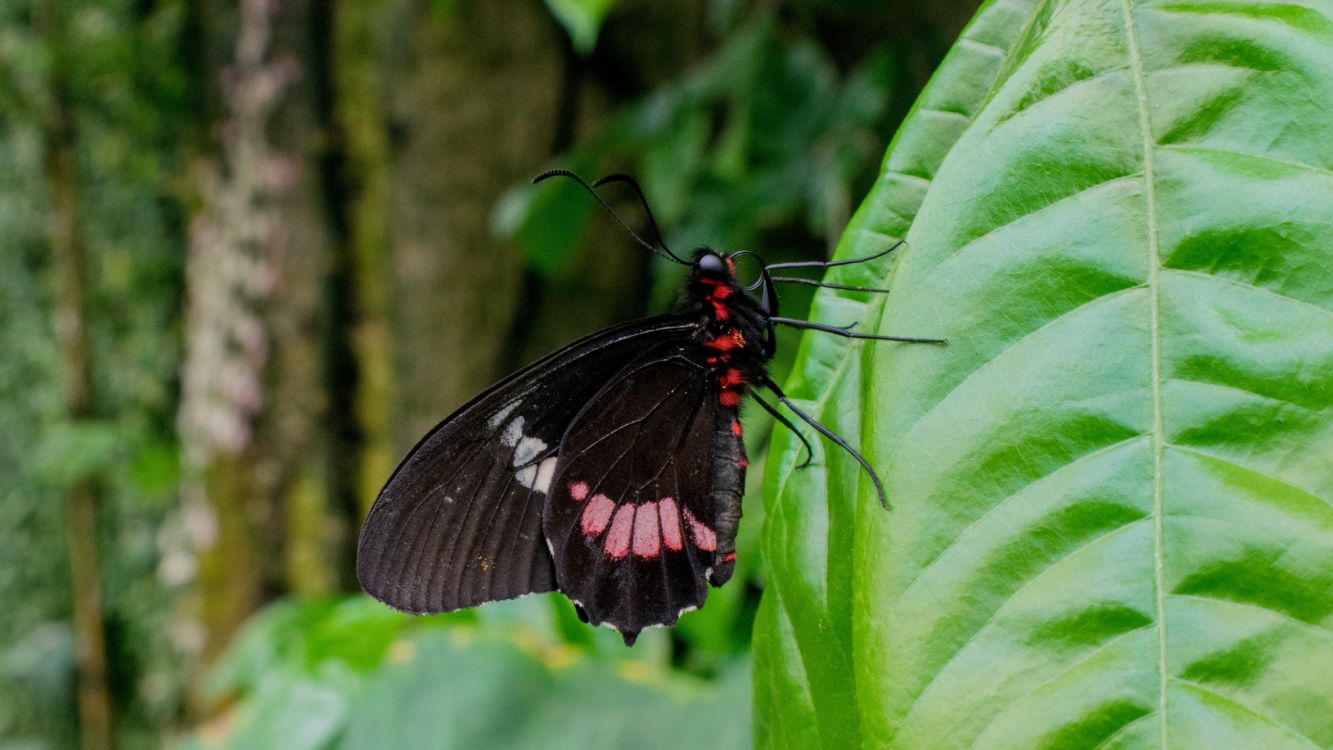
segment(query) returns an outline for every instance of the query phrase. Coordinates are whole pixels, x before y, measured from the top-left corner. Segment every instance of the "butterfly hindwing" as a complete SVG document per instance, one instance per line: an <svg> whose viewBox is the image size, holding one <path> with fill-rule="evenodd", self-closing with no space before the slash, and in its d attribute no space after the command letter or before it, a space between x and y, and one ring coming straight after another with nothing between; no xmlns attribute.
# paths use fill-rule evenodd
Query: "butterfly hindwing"
<svg viewBox="0 0 1333 750"><path fill-rule="evenodd" d="M686 336L693 323L679 316L666 316L612 328L585 338L541 360L489 389L438 425L408 454L380 493L362 528L357 559L359 581L368 593L395 608L412 612L441 612L557 588L555 574L542 529L545 492L557 469L557 451L569 425L609 378L645 349Z"/></svg>
<svg viewBox="0 0 1333 750"><path fill-rule="evenodd" d="M545 526L561 591L580 606L591 622L610 624L631 639L644 627L674 624L680 613L703 605L710 573L716 586L730 576L745 460L734 406L719 405L717 388L705 365L706 352L694 341L666 342L648 350L607 381L567 429L546 505Z"/></svg>

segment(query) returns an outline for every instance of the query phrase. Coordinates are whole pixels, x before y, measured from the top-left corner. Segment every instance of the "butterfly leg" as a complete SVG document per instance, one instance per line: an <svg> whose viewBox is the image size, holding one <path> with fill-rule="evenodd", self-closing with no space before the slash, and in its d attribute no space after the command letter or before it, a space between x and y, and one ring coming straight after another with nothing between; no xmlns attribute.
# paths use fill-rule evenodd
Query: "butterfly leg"
<svg viewBox="0 0 1333 750"><path fill-rule="evenodd" d="M889 341L914 343L948 344L945 339L899 337L857 333L850 330L855 325L843 327L824 324L796 319L780 317L773 317L769 320L774 324L785 325L794 328L812 330L829 333L852 339Z"/></svg>
<svg viewBox="0 0 1333 750"><path fill-rule="evenodd" d="M826 282L819 280L785 276L772 276L771 280L776 283L794 283L822 288L851 291L866 292L887 293L890 291L884 288L855 286Z"/></svg>
<svg viewBox="0 0 1333 750"><path fill-rule="evenodd" d="M799 430L784 416L771 405L754 393L750 393L755 401L781 424L794 433L801 442L806 452L805 460L795 468L800 469L807 468L813 461L813 451L804 434Z"/></svg>
<svg viewBox="0 0 1333 750"><path fill-rule="evenodd" d="M890 507L880 479L877 474L865 458L845 441L793 403L775 382L766 376L761 384L770 389L778 400L804 421L826 438L844 450L858 462L870 477L878 495L880 502L886 510Z"/></svg>

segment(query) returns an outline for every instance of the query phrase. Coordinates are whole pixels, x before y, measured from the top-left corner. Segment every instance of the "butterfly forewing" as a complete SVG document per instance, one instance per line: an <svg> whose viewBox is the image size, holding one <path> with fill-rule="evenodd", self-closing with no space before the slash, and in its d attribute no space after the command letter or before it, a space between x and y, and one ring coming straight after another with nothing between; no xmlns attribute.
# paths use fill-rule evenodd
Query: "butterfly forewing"
<svg viewBox="0 0 1333 750"><path fill-rule="evenodd" d="M560 590L583 608L591 622L610 624L631 638L643 627L674 624L681 612L702 606L707 590L707 576L717 560L733 558L735 523L739 518L739 494L727 489L739 486L744 464L738 429L732 429L736 409L719 407L711 378L705 377L705 355L693 341L663 343L639 357L607 382L573 422L565 436L546 507L545 531L554 558ZM717 442L731 440L722 451L732 463L719 475ZM725 519L723 529L716 526L719 515Z"/></svg>
<svg viewBox="0 0 1333 750"><path fill-rule="evenodd" d="M671 315L612 328L576 342L494 386L434 428L403 461L379 495L363 527L358 552L358 579L368 593L393 607L412 612L439 612L556 588L555 573L542 530L544 495L557 469L556 452L569 425L606 382L645 349L686 336L693 324L687 319Z"/></svg>

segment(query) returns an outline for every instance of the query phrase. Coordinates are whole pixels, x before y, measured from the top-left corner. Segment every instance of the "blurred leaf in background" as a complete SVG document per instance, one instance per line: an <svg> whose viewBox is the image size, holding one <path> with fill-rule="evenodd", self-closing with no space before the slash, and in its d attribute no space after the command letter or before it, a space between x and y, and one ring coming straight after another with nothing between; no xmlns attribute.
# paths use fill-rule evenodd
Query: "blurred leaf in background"
<svg viewBox="0 0 1333 750"><path fill-rule="evenodd" d="M540 598L430 619L403 615L363 597L327 602L287 602L272 606L248 625L211 681L214 695L234 695L238 700L183 746L202 748L284 747L289 749L410 747L505 748L669 748L696 745L720 748L749 747L748 709L749 671L741 660L710 682L673 673L659 648L613 652L568 644L552 633Z"/></svg>
<svg viewBox="0 0 1333 750"><path fill-rule="evenodd" d="M546 0L547 7L568 33L576 51L583 55L590 53L595 46L603 22L616 0Z"/></svg>

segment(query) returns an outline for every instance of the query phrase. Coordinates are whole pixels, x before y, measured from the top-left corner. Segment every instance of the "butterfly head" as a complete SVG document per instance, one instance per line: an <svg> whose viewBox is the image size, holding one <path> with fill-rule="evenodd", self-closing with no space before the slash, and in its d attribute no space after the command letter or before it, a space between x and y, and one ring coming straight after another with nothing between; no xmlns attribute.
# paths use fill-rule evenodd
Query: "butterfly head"
<svg viewBox="0 0 1333 750"><path fill-rule="evenodd" d="M693 268L698 277L724 281L730 281L734 274L735 267L733 262L707 247L701 247L694 252Z"/></svg>

